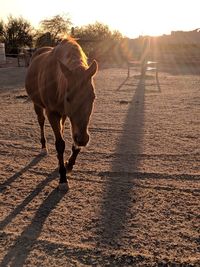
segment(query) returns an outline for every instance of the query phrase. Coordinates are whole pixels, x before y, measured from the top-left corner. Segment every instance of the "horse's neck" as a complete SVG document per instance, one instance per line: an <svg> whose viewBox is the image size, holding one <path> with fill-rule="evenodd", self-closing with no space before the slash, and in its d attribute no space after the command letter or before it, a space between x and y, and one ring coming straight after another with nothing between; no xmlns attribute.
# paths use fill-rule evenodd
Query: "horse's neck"
<svg viewBox="0 0 200 267"><path fill-rule="evenodd" d="M70 57L70 49L67 49L67 46L65 49L64 45L57 45L59 46L55 47L54 52L55 55L57 59L58 59L64 63L62 64L65 64L69 69L70 67L69 61Z"/></svg>

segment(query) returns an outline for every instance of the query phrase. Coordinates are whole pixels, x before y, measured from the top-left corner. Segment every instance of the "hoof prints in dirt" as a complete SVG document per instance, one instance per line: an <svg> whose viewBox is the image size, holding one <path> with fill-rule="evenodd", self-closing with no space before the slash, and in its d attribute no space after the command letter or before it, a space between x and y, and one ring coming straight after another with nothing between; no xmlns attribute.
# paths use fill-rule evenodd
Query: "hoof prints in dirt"
<svg viewBox="0 0 200 267"><path fill-rule="evenodd" d="M15 97L15 98L20 100L24 100L28 99L28 95L18 95L16 96Z"/></svg>

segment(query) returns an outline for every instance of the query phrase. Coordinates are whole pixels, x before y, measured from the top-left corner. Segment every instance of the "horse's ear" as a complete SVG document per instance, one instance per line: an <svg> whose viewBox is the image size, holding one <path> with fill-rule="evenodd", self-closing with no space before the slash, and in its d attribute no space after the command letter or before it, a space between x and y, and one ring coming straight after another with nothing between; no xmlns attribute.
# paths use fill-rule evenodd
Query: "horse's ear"
<svg viewBox="0 0 200 267"><path fill-rule="evenodd" d="M94 59L92 63L86 71L86 74L87 78L90 78L95 75L98 69L98 65L96 59L95 61Z"/></svg>
<svg viewBox="0 0 200 267"><path fill-rule="evenodd" d="M59 64L62 72L65 76L65 77L69 78L72 74L72 72L68 69L69 68L65 65L58 59Z"/></svg>

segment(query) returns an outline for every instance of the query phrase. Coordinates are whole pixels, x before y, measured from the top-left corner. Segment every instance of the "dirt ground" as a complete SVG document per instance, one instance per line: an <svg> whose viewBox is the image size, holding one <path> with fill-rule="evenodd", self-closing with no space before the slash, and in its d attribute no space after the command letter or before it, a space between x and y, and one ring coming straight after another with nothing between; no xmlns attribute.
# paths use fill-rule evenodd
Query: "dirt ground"
<svg viewBox="0 0 200 267"><path fill-rule="evenodd" d="M27 98L24 87L25 68L0 68L0 188L1 202L0 213L1 217L0 228L0 267L36 266L40 267L67 266L200 266L200 72L190 68L180 68L174 66L159 72L157 81L153 72L147 74L145 78L141 79L137 70L132 70L131 77L126 79L127 70L123 68L108 68L100 69L95 79L97 97L90 125L91 140L89 146L81 152L73 172L69 178L70 189L67 195L57 190L58 181L57 162L53 134L48 122L46 122L49 155L44 158L40 153L39 129L31 102ZM71 135L68 123L65 130L66 150L66 158L70 155Z"/></svg>

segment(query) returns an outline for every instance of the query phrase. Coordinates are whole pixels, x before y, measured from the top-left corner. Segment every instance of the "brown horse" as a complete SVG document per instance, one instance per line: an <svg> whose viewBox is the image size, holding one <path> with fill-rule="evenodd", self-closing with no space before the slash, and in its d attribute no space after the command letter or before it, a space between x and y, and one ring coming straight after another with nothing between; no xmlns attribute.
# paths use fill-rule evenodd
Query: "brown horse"
<svg viewBox="0 0 200 267"><path fill-rule="evenodd" d="M39 49L33 54L30 65L27 71L25 84L26 90L33 102L35 111L37 116L41 131L41 141L42 149L46 151L46 141L44 131L44 124L45 120L44 109L45 111L55 136L55 144L59 165L60 180L59 187L62 188L68 189L68 184L66 174L67 171L71 171L75 162L77 156L80 151L81 146L86 146L89 140L88 125L93 106L95 95L94 90L93 77L97 71L97 62L95 61L88 67L86 56L81 48L75 40L71 39L64 40L54 48L50 47L46 47ZM67 117L70 119L73 140L72 153L67 163L64 163L64 156L65 144L63 137L64 124Z"/></svg>

